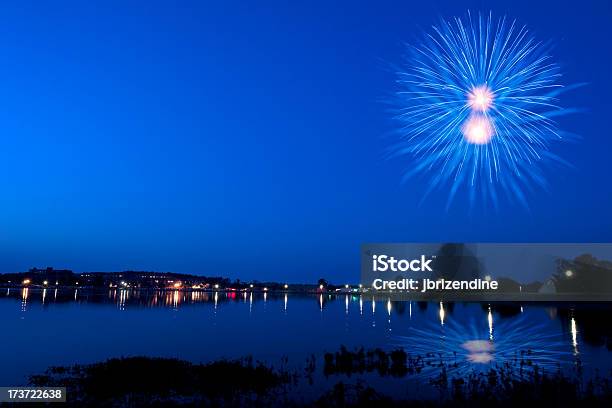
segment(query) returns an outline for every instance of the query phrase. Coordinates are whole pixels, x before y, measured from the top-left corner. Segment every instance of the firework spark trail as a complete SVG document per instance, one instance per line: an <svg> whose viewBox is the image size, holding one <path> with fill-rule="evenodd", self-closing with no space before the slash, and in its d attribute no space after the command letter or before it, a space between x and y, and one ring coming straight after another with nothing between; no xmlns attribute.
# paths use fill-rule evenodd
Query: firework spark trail
<svg viewBox="0 0 612 408"><path fill-rule="evenodd" d="M397 72L397 83L400 89L396 92L395 105L398 109L395 117L399 123L400 142L394 147L393 155L410 155L416 164L406 174L406 178L419 174L433 174L427 194L437 188L450 185L448 206L462 185L468 188L470 199L473 204L477 192L497 203L499 186L509 197L517 199L527 207L525 191L531 189L531 185L547 186L541 165L548 160L561 161L550 150L551 143L562 139L566 135L558 129L554 117L573 112L558 105L558 95L565 89L559 82L561 75L558 65L551 60L547 46L531 37L527 28L505 18L493 19L492 15L473 17L469 12L466 19L456 18L450 21L443 21L424 37L421 45L408 47L407 64Z"/></svg>
<svg viewBox="0 0 612 408"><path fill-rule="evenodd" d="M418 327L412 327L409 336L396 336L396 346L405 348L415 355L423 356L424 367L420 375L428 377L438 372L437 370L441 365L445 366L450 374L464 375L475 370L486 371L493 367L502 367L507 364L530 371L537 365L539 369L554 372L560 368L570 368L575 361L568 340L559 333L549 333L545 323L533 323L533 316L518 316L511 319L495 319L495 326L491 315L487 326L486 313L482 313L477 320L474 316L466 319L452 319L447 317L442 325L436 322L426 322Z"/></svg>

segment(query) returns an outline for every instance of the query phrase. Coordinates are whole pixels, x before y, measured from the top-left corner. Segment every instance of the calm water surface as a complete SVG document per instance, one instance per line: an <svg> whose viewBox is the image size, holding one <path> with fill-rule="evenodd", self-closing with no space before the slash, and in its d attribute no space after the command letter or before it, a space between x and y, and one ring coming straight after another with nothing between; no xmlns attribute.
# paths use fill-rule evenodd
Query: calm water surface
<svg viewBox="0 0 612 408"><path fill-rule="evenodd" d="M0 351L0 386L25 384L29 375L43 372L48 366L95 362L112 357L139 355L173 357L199 362L250 355L273 364L279 364L284 356L292 367L301 368L312 353L321 365L323 352L336 352L340 346L392 349L401 345L410 353L429 355L432 360L453 360L456 372L482 369L523 356L545 368L570 367L580 361L587 372L611 369L609 305L496 304L423 302L395 302L370 295L302 295L294 294L113 290L95 293L71 290L45 290L12 288L0 292L0 318L2 322L2 347ZM427 368L421 375L427 377Z"/></svg>

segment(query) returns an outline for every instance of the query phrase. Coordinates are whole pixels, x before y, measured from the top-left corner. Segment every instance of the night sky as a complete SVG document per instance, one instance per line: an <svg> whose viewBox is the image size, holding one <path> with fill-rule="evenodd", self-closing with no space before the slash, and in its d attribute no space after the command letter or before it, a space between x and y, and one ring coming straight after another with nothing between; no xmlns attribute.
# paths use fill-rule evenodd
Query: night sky
<svg viewBox="0 0 612 408"><path fill-rule="evenodd" d="M0 15L0 186L0 271L9 272L51 266L87 271L138 269L222 275L243 279L313 281L323 276L332 281L357 281L359 274L359 245L363 242L612 242L611 65L612 5L604 1L526 1L472 2L444 1L415 1L284 2L122 2L23 2L4 3ZM562 97L562 105L584 109L583 113L559 118L560 128L581 136L580 142L554 146L554 152L573 164L574 168L553 167L545 172L550 188L528 194L529 209L502 200L497 211L485 203L471 207L464 198L445 210L448 191L438 191L418 205L428 179L401 180L411 163L408 158L386 160L385 155L395 126L386 101L395 89L391 65L402 61L405 42L413 42L440 17L464 16L467 9L518 18L541 40L553 40L555 60L563 67L563 84L588 83Z"/></svg>

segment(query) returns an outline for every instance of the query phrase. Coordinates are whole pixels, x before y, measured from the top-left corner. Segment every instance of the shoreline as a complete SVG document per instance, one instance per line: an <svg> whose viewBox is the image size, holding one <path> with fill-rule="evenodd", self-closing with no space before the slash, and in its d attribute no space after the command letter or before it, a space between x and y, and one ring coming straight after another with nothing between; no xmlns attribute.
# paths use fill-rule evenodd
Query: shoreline
<svg viewBox="0 0 612 408"><path fill-rule="evenodd" d="M379 291L363 290L356 292L308 290L251 288L238 290L226 288L211 289L207 288L189 288L119 287L70 286L64 285L52 286L30 285L0 285L0 290L16 290L30 289L39 291L50 290L75 291L73 290L85 291L89 293L99 293L111 291L127 291L205 293L229 293L286 294L314 296L349 296L366 297L370 300L381 301L450 302L491 303L515 303L519 302L536 303L590 303L605 304L612 303L612 294L603 294L599 295L578 293L558 293L554 294L524 293L519 294L509 293L474 293L455 291L441 291L429 290L425 292L403 291Z"/></svg>

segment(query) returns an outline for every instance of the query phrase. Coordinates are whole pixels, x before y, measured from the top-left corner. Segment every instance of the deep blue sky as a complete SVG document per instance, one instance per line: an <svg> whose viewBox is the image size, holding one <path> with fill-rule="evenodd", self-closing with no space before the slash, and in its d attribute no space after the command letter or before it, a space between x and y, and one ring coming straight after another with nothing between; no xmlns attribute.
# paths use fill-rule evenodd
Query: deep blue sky
<svg viewBox="0 0 612 408"><path fill-rule="evenodd" d="M0 16L0 186L0 271L24 270L32 266L68 267L78 271L142 269L229 275L233 277L310 282L324 275L333 281L358 280L359 243L394 241L446 241L593 242L612 241L612 133L610 129L612 7L603 1L560 2L552 1L461 2L451 1L303 2L203 2L102 2L47 2L3 4ZM414 39L441 16L463 15L467 9L488 11L491 7L496 16L505 13L529 25L540 39L553 39L556 59L563 67L566 83L589 82L563 99L565 105L588 108L586 113L560 119L561 127L584 137L580 143L556 147L556 152L576 166L547 172L551 188L529 195L530 210L504 203L496 211L459 202L445 212L446 192L439 192L420 207L417 200L427 181L400 182L408 161L383 159L394 124L383 101L394 89L389 64L402 61L403 43Z"/></svg>

